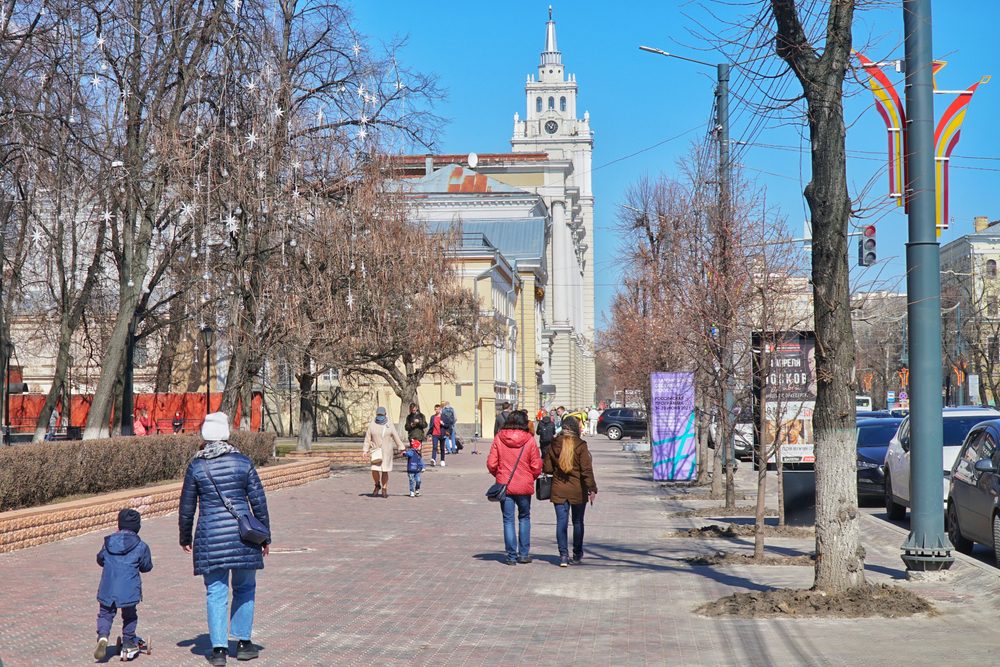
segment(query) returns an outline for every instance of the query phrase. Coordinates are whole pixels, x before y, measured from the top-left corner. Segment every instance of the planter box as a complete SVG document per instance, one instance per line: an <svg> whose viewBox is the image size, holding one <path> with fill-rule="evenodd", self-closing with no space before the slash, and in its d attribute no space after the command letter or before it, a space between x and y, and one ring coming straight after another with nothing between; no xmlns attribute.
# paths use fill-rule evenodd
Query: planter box
<svg viewBox="0 0 1000 667"><path fill-rule="evenodd" d="M178 510L182 482L106 494L80 500L0 513L0 553L26 548L94 531L117 527L117 516L120 509L135 508L146 518L167 514ZM259 469L258 474L266 492L329 477L329 464L324 460L303 460Z"/></svg>

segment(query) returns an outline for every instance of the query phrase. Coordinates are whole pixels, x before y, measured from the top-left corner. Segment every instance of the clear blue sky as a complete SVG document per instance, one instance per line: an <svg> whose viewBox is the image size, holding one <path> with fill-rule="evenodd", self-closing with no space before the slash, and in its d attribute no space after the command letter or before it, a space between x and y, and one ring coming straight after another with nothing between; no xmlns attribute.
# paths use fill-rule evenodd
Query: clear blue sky
<svg viewBox="0 0 1000 667"><path fill-rule="evenodd" d="M690 2L605 2L581 0L552 4L565 71L577 75L579 113L589 109L594 136L595 250L597 327L601 328L617 280L616 241L611 227L624 190L642 174L673 173L676 159L686 151L689 141L705 133L714 91L714 69L639 51L641 44L711 62L722 59L718 53L696 51L691 31L722 29L734 7L707 3L714 16ZM544 41L548 2L477 2L455 3L372 0L355 4L356 29L376 41L409 35L402 59L412 68L438 74L449 96L437 111L450 120L437 147L442 153L509 152L514 112L524 113L526 75L535 73ZM940 89L964 89L988 73L998 78L977 89L951 162L951 213L956 223L941 237L944 243L971 231L976 214L1000 220L1000 141L996 127L1000 98L1000 72L995 46L1000 29L1000 4L993 0L933 1L935 57L949 62L936 78ZM809 147L797 127L771 122L754 135L754 142L787 148L743 148L738 158L787 218L797 236L807 213L801 189L809 178L809 159L798 147ZM847 100L849 172L852 194L875 206L888 191L885 163L886 133L869 92L863 91ZM855 48L875 38L865 54L872 60L902 58L902 11L896 7L858 13L855 29ZM859 286L903 276L907 218L894 210L878 221L879 269L853 270L853 280ZM744 139L761 120L741 111L734 99L732 140ZM620 159L692 129L692 133L628 158ZM953 97L936 95L936 111L939 117ZM734 71L732 89L745 90L746 82ZM851 244L851 258L856 265L856 246Z"/></svg>

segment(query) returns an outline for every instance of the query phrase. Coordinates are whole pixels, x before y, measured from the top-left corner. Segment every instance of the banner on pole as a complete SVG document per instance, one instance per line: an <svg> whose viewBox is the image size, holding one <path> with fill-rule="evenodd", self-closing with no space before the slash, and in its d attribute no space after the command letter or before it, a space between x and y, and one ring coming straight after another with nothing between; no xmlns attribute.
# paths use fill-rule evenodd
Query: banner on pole
<svg viewBox="0 0 1000 667"><path fill-rule="evenodd" d="M655 481L691 480L696 477L697 449L694 403L694 375L690 373L653 373L651 377L651 435L653 459L653 477Z"/></svg>

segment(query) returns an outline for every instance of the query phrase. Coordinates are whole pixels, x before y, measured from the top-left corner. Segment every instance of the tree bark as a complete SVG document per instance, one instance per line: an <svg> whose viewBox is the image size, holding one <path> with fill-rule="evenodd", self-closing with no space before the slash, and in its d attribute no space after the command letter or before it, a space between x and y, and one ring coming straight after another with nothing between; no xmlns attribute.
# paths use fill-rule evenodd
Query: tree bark
<svg viewBox="0 0 1000 667"><path fill-rule="evenodd" d="M315 377L312 372L311 357L307 354L302 355L302 372L297 377L299 388L299 429L296 447L296 451L310 452L315 421L315 410L313 394L313 385Z"/></svg>
<svg viewBox="0 0 1000 667"><path fill-rule="evenodd" d="M833 592L864 584L864 550L861 545L856 486L854 340L850 316L850 293L847 236L851 207L846 178L845 127L843 113L843 85L851 53L854 0L831 0L825 42L821 50L809 43L793 0L771 0L771 10L777 24L776 51L798 78L806 100L811 148L812 179L803 191L810 209L813 233L812 280L814 293L817 393L814 415L816 490L816 542L815 589Z"/></svg>

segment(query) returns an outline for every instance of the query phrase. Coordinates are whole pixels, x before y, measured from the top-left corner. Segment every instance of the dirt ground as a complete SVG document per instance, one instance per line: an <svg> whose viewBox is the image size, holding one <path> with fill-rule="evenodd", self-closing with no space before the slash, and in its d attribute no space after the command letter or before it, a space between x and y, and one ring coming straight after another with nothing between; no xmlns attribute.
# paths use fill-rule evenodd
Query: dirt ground
<svg viewBox="0 0 1000 667"><path fill-rule="evenodd" d="M755 536L753 524L741 525L731 523L724 527L715 524L692 529L680 530L663 536L667 538L718 538L727 539L746 538ZM764 533L765 537L780 537L796 539L808 539L815 536L814 530L788 526L778 526L764 525Z"/></svg>
<svg viewBox="0 0 1000 667"><path fill-rule="evenodd" d="M838 594L826 594L818 591L783 589L737 593L706 604L695 609L695 613L702 616L717 618L833 617L840 618L884 617L891 618L909 617L918 614L936 615L937 613L929 603L912 592L896 586L867 584Z"/></svg>
<svg viewBox="0 0 1000 667"><path fill-rule="evenodd" d="M700 517L754 517L756 513L756 506L737 506L732 508L720 507L711 507L680 511L669 516L679 518ZM765 508L764 515L773 517L777 515L777 511L770 508Z"/></svg>
<svg viewBox="0 0 1000 667"><path fill-rule="evenodd" d="M743 554L736 554L719 551L712 555L702 555L685 558L688 563L695 566L740 565L754 565L777 566L783 565L800 566L813 566L815 562L814 554L806 554L795 556L765 556L761 561L754 560L751 555Z"/></svg>

